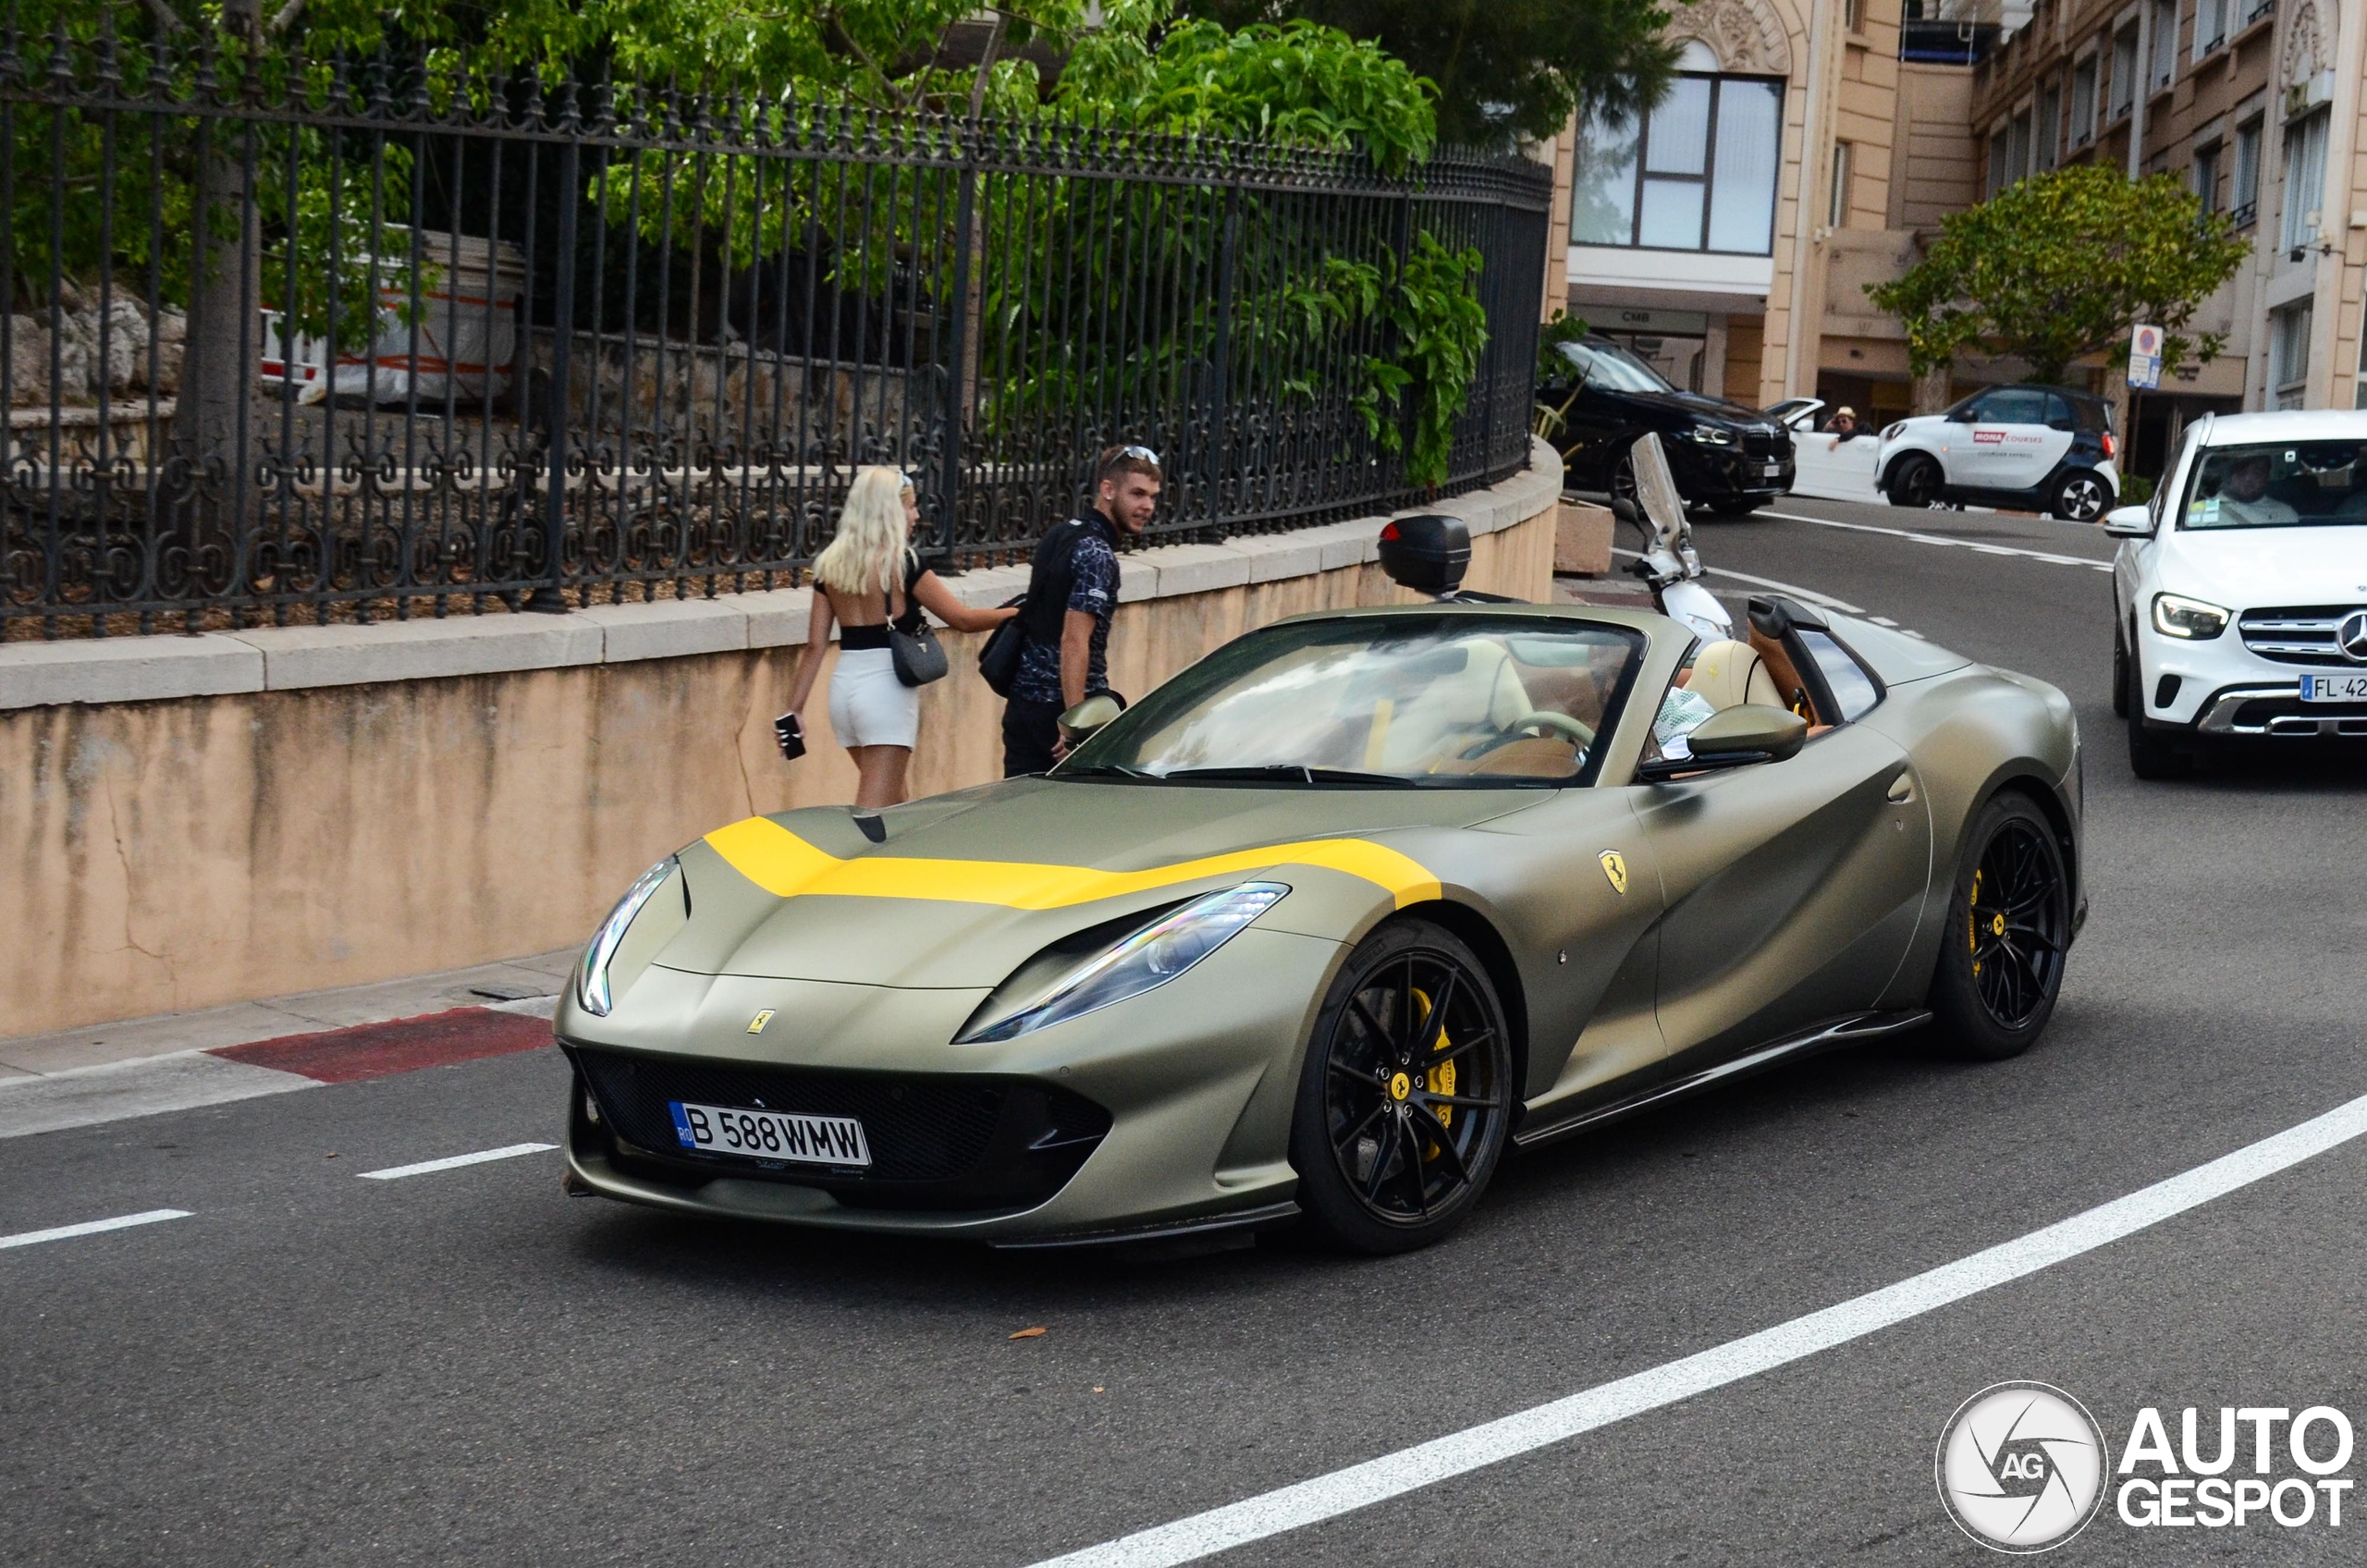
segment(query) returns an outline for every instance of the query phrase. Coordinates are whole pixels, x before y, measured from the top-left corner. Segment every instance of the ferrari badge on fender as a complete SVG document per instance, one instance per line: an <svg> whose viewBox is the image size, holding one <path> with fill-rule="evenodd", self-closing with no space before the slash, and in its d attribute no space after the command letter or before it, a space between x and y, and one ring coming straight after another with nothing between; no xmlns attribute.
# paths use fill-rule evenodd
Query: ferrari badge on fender
<svg viewBox="0 0 2367 1568"><path fill-rule="evenodd" d="M1599 859L1606 876L1615 891L1624 896L1628 888L1628 878L1624 858L1618 851L1607 850L1600 852Z"/></svg>

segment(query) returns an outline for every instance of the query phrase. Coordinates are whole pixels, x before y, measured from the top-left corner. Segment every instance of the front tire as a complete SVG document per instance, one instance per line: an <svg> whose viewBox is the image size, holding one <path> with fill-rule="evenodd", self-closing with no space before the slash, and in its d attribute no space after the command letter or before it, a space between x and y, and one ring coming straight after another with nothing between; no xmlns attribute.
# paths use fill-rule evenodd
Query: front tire
<svg viewBox="0 0 2367 1568"><path fill-rule="evenodd" d="M1936 462L1926 455L1911 454L1901 459L1894 468L1886 490L1886 496L1892 506L1927 510L1940 496L1943 476Z"/></svg>
<svg viewBox="0 0 2367 1568"><path fill-rule="evenodd" d="M2132 655L2121 661L2126 682L2116 698L2116 707L2126 722L2128 761L2132 771L2139 779L2156 781L2176 778L2187 773L2191 758L2165 732L2148 726L2145 720L2146 703L2142 686L2142 668Z"/></svg>
<svg viewBox="0 0 2367 1568"><path fill-rule="evenodd" d="M2116 630L2113 653L2111 692L2112 709L2116 717L2127 718L2129 713L2129 659L2127 645L2119 632Z"/></svg>
<svg viewBox="0 0 2367 1568"><path fill-rule="evenodd" d="M2028 796L2009 790L1993 797L1976 813L1966 836L1942 929L1944 936L1929 1001L1941 1035L1958 1054L1977 1060L2001 1060L2024 1052L2043 1031L2059 992L2071 930L2070 881L2052 824Z"/></svg>
<svg viewBox="0 0 2367 1568"><path fill-rule="evenodd" d="M2065 474L2057 485L2049 509L2055 518L2079 522L2093 522L2114 505L2113 487L2092 470L2079 469Z"/></svg>
<svg viewBox="0 0 2367 1568"><path fill-rule="evenodd" d="M1290 1145L1300 1207L1311 1230L1342 1250L1370 1255L1394 1254L1434 1243L1458 1225L1485 1189L1503 1151L1513 1100L1509 1032L1493 986L1474 952L1452 933L1429 922L1408 918L1385 924L1355 949L1331 987L1316 1023L1302 1073Z"/></svg>

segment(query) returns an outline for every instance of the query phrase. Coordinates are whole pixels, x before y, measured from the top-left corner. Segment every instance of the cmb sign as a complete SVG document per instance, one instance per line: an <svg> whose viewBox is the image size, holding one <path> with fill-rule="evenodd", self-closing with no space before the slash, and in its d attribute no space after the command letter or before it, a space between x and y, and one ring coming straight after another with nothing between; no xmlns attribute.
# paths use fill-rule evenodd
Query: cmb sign
<svg viewBox="0 0 2367 1568"><path fill-rule="evenodd" d="M2157 389L2161 382L2163 330L2157 325L2140 325L2133 327L2127 381L2131 389Z"/></svg>

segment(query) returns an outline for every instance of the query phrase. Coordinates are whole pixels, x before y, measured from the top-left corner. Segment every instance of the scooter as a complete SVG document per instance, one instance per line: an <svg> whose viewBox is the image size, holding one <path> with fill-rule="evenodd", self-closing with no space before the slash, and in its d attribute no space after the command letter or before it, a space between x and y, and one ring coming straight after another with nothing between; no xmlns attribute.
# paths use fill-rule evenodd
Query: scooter
<svg viewBox="0 0 2367 1568"><path fill-rule="evenodd" d="M1657 609L1711 642L1733 637L1732 618L1699 580L1705 574L1693 544L1690 524L1657 435L1647 432L1630 448L1637 498L1614 496L1610 503L1615 517L1637 527L1646 537L1646 549L1627 569L1650 587Z"/></svg>

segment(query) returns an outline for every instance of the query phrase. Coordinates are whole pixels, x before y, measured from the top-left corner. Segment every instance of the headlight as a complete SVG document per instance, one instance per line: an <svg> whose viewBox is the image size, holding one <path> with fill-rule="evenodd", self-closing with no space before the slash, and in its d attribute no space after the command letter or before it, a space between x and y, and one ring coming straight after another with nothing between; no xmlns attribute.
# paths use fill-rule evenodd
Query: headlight
<svg viewBox="0 0 2367 1568"><path fill-rule="evenodd" d="M636 915L676 868L677 861L671 855L644 872L609 913L583 955L577 978L577 1001L585 1011L596 1016L607 1016L614 1006L608 980L608 966Z"/></svg>
<svg viewBox="0 0 2367 1568"><path fill-rule="evenodd" d="M1729 446L1735 444L1735 436L1728 431L1714 427L1696 425L1677 433L1685 438L1699 444L1717 446Z"/></svg>
<svg viewBox="0 0 2367 1568"><path fill-rule="evenodd" d="M2230 618L2230 611L2205 602L2165 592L2156 595L2153 601L2152 618L2154 628L2164 635L2187 640L2206 640L2217 637L2226 628Z"/></svg>
<svg viewBox="0 0 2367 1568"><path fill-rule="evenodd" d="M1046 992L993 1023L972 1028L958 1038L958 1044L1000 1042L1100 1010L1171 981L1215 950L1289 892L1287 886L1272 883L1250 883L1207 895L1153 920L1080 969L1061 979Z"/></svg>

